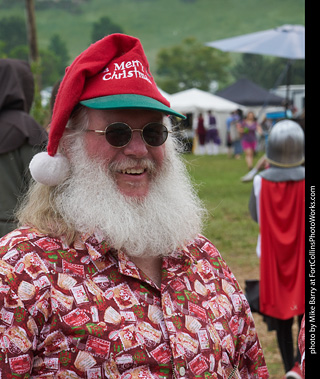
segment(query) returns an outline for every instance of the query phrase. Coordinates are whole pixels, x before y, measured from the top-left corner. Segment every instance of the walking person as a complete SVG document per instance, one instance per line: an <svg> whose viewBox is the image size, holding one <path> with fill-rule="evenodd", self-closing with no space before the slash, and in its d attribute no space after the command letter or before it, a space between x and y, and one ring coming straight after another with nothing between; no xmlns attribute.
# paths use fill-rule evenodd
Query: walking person
<svg viewBox="0 0 320 379"><path fill-rule="evenodd" d="M249 172L253 167L253 162L254 156L256 152L258 140L257 137L257 133L261 134L262 132L261 126L259 125L253 112L249 111L244 119L237 124L237 127L241 136L241 144L245 155L245 159Z"/></svg>

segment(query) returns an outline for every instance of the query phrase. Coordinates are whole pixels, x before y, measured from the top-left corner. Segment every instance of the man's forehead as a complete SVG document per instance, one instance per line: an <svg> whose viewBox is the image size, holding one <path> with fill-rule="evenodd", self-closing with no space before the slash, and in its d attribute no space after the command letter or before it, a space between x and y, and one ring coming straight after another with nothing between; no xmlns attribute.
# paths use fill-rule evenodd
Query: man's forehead
<svg viewBox="0 0 320 379"><path fill-rule="evenodd" d="M116 109L112 110L108 109L102 110L104 109L95 109L87 108L87 113L88 111L89 118L93 119L97 118L106 121L126 121L128 122L138 120L147 120L156 121L163 120L165 115L161 112L152 110L138 109Z"/></svg>

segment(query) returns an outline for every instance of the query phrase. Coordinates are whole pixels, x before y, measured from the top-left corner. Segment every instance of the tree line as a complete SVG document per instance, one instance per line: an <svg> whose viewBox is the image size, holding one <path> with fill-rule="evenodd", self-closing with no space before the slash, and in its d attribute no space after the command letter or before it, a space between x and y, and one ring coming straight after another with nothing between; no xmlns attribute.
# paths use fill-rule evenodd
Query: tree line
<svg viewBox="0 0 320 379"><path fill-rule="evenodd" d="M158 51L156 58L156 68L153 73L159 86L168 93L173 93L190 88L197 88L207 91L219 90L239 79L245 77L267 89L273 88L277 85L286 84L281 81L287 63L287 59L269 57L251 54L239 54L239 58L235 64L232 60L230 54L208 47L193 37L187 37L179 45L163 48ZM62 78L66 68L70 63L70 58L66 44L62 36L58 34L52 34L47 47L39 49L40 65L37 73L40 77L41 88L52 86ZM26 30L26 21L17 15L0 19L0 58L15 58L29 61L30 55ZM126 32L121 26L116 24L107 16L103 16L92 24L91 39L92 43L109 34ZM304 84L305 78L305 60L292 62L291 83L296 84Z"/></svg>

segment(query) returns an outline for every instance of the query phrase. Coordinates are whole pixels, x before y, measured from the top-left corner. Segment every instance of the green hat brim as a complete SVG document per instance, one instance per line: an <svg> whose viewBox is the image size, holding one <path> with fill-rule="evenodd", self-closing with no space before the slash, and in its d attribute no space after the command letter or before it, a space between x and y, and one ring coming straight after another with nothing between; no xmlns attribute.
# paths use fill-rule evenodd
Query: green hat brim
<svg viewBox="0 0 320 379"><path fill-rule="evenodd" d="M187 117L179 113L168 107L162 103L152 98L145 96L141 95L129 94L121 94L119 95L113 95L94 98L86 100L80 101L80 104L93 109L142 109L153 110L157 111L162 112L168 115L172 115L184 119Z"/></svg>

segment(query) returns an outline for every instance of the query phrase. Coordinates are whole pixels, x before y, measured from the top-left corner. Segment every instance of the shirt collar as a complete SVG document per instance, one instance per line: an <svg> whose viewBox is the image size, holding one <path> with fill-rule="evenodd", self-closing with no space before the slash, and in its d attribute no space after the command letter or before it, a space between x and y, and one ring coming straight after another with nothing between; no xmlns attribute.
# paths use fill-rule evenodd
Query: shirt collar
<svg viewBox="0 0 320 379"><path fill-rule="evenodd" d="M88 234L82 234L79 239L75 242L75 247L77 246L76 244L82 244L85 249L87 250L89 255L93 261L97 261L96 260L101 258L107 254L110 255L114 256L115 252L115 249L107 242L101 238L96 234L90 234L86 233Z"/></svg>
<svg viewBox="0 0 320 379"><path fill-rule="evenodd" d="M100 236L99 233L90 234L82 234L76 243L81 244L86 248L91 259L94 261L101 258L106 255L110 257L110 255L117 260L120 273L140 279L142 279L153 284L149 279L130 259L123 251L117 251ZM193 263L197 263L196 258L192 252L192 243L180 247L169 256L165 257L164 258L163 268L167 268L178 265L183 269L187 271Z"/></svg>

